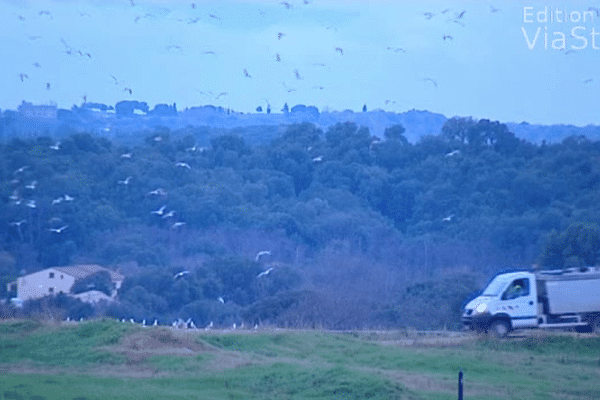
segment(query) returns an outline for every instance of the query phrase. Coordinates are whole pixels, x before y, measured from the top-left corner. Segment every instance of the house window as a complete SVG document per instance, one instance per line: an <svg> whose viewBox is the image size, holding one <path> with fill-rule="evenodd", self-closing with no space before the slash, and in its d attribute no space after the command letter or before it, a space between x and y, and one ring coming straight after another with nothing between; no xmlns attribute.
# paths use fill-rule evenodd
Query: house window
<svg viewBox="0 0 600 400"><path fill-rule="evenodd" d="M49 274L49 278L54 278L54 274L55 276L54 272L50 272Z"/></svg>
<svg viewBox="0 0 600 400"><path fill-rule="evenodd" d="M54 288L53 287L49 287L49 293L54 293Z"/></svg>

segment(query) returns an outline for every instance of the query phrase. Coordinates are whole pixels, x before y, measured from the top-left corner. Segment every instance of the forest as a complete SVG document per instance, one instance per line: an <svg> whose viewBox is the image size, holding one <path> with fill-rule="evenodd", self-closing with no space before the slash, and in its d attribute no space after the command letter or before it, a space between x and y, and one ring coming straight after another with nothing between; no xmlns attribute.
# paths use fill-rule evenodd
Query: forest
<svg viewBox="0 0 600 400"><path fill-rule="evenodd" d="M192 318L198 326L242 324L341 329L406 327L438 329L458 327L461 305L499 271L508 268L561 268L597 264L600 251L600 162L600 143L575 135L553 144L535 144L515 136L502 122L455 117L446 121L440 132L408 142L402 124L386 127L383 139L372 135L367 128L351 122L337 123L323 131L310 122L263 130L272 134L270 140L257 143L251 136L262 132L260 127L245 127L211 134L211 127L189 127L177 130L162 127L137 133L136 142L103 137L87 132L64 132L59 137L22 135L0 142L0 297L8 299L16 294L7 292L6 284L21 275L52 266L99 264L127 276L119 293L119 302L93 307L62 295L26 303L25 314L50 310L75 318L103 315L119 318L158 319L166 324L177 318ZM91 281L108 292L111 284L106 276L97 275L75 285L80 292Z"/></svg>

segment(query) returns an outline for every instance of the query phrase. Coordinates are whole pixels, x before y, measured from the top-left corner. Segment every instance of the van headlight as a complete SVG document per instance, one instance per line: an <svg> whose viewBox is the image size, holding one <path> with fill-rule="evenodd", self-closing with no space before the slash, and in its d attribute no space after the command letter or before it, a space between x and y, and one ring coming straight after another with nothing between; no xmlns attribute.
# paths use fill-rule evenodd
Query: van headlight
<svg viewBox="0 0 600 400"><path fill-rule="evenodd" d="M485 303L479 303L475 308L476 313L478 314L482 314L488 311L488 305Z"/></svg>

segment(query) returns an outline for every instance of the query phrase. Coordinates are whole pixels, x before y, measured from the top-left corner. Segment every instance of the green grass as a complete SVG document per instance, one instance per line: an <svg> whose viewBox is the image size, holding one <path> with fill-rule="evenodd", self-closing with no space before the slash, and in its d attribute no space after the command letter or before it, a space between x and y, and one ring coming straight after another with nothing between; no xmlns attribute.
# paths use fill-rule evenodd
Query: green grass
<svg viewBox="0 0 600 400"><path fill-rule="evenodd" d="M155 331L134 325L105 321L58 327L23 321L0 323L0 368L5 371L21 367L29 373L0 373L0 399L90 399L188 399L426 399L447 400L456 398L457 375L460 370L464 371L465 399L600 399L600 338L550 335L500 341L475 339L455 346L399 346L351 335L319 332L177 333ZM164 338L156 352L128 353L122 339L131 334L144 337L153 333L155 338ZM168 349L180 349L192 345L194 355L168 355ZM110 351L111 346L120 348L120 352Z"/></svg>

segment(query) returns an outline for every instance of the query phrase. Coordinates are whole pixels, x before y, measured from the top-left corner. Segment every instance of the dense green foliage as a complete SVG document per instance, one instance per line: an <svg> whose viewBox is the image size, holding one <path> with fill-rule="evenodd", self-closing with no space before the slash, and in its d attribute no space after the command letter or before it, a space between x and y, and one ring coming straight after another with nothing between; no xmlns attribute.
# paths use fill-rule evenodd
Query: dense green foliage
<svg viewBox="0 0 600 400"><path fill-rule="evenodd" d="M51 137L13 139L0 145L0 263L1 291L25 269L27 273L48 266L87 262L118 267L128 277L119 294L121 302L102 311L120 318L193 318L199 323L268 322L285 325L344 327L413 325L438 327L455 324L463 295L476 289L497 269L511 265L528 266L535 262L554 268L597 263L600 246L596 225L599 221L600 145L583 137L571 137L556 145L536 145L515 137L502 123L466 118L451 118L439 134L426 136L413 145L406 140L402 125L388 126L383 140L371 136L368 129L351 123L337 123L324 132L310 123L290 125L265 145L252 145L251 130L239 129L207 140L206 133L188 128L173 132L164 127L146 133L133 145L85 133L74 133L57 142ZM452 304L442 312L432 304L420 304L414 297ZM256 253L269 249L272 254L255 261ZM444 289L452 298L430 296ZM85 283L110 290L98 281ZM184 270L191 273L176 279L175 274ZM257 276L272 267L269 275Z"/></svg>

